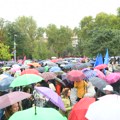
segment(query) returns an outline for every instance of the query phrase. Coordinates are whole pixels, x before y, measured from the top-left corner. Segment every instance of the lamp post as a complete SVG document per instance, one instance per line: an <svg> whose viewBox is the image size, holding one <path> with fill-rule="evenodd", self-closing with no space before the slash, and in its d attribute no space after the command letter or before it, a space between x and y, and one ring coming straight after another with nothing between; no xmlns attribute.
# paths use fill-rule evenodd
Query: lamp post
<svg viewBox="0 0 120 120"><path fill-rule="evenodd" d="M16 64L16 36L18 35L14 34L14 60Z"/></svg>

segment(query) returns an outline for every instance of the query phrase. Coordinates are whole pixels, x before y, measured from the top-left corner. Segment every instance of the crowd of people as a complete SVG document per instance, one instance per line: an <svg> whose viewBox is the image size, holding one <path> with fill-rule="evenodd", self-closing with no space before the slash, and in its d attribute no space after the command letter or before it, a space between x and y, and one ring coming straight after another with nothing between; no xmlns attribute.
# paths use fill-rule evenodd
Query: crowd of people
<svg viewBox="0 0 120 120"><path fill-rule="evenodd" d="M119 96L120 88L119 90L120 85L119 81L115 83L110 85L110 84L105 86L102 91L97 88L88 80L84 80L84 79L77 81L76 80L72 81L71 81L66 78L63 80L64 84L61 83L61 82L54 80L56 79L51 79L47 81L43 80L40 82L39 82L25 86L17 87L12 89L4 91L0 91L0 96L1 96L9 92L16 91L20 90L21 91L32 94L31 95L31 97L23 100L0 110L0 120L8 120L14 113L18 111L25 110L32 107L32 106L45 107L51 107L59 111L61 115L65 116L67 119L69 116L70 112L76 103L80 101L81 99L86 97L95 98L96 100L97 101L100 96L103 96L107 94L118 94ZM34 88L35 87L42 87L47 87L51 89L58 94L61 98L64 104L66 111L61 110L60 108L53 103L44 95L37 92ZM18 77L22 71L23 71L26 69L34 69L38 70L38 66L35 66L31 65L27 68L21 68L19 71L19 75L16 76L16 72L11 72L10 69L12 68L7 68L3 71L1 71L1 74L9 74L14 77ZM106 69L106 74L109 74L115 71L117 66L120 67L117 65L112 63L111 65L110 63ZM66 74L72 70L71 68L65 68L62 66L58 65L61 69L64 72L60 74L57 74L57 78L61 79L62 81L63 73L65 73ZM87 67L91 70L94 70L94 66L91 64L91 66ZM41 64L40 63L41 67L45 67L48 64ZM84 63L89 61L87 60L86 62L85 60L81 62ZM49 72L49 68L48 70L45 72ZM102 69L101 71L105 74ZM42 72L40 73L39 71L40 75Z"/></svg>

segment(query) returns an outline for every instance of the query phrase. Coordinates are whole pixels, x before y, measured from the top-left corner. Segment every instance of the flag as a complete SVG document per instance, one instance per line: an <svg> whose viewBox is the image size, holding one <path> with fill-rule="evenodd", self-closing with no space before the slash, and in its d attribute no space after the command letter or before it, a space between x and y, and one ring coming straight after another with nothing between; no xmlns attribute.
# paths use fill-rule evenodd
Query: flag
<svg viewBox="0 0 120 120"><path fill-rule="evenodd" d="M99 65L99 54L98 52L96 59L94 66L94 67L98 65Z"/></svg>
<svg viewBox="0 0 120 120"><path fill-rule="evenodd" d="M109 61L109 56L108 49L106 49L106 54L104 60L104 64L108 65Z"/></svg>
<svg viewBox="0 0 120 120"><path fill-rule="evenodd" d="M102 54L99 54L99 64L97 65L103 64L103 59Z"/></svg>

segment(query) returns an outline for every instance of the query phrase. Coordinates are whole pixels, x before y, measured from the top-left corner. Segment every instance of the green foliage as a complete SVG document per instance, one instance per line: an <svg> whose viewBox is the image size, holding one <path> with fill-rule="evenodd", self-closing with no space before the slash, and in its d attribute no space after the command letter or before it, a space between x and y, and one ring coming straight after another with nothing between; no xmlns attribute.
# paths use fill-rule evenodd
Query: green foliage
<svg viewBox="0 0 120 120"><path fill-rule="evenodd" d="M55 25L49 25L46 30L46 31L48 38L48 45L51 51L55 52L59 58L60 57L61 57L63 52L66 50L67 46L69 46L69 44L72 44L72 38L71 40L72 34L72 30L70 28L62 26L58 29Z"/></svg>
<svg viewBox="0 0 120 120"><path fill-rule="evenodd" d="M12 54L9 53L9 46L7 46L2 43L0 43L0 60L10 60L12 55Z"/></svg>
<svg viewBox="0 0 120 120"><path fill-rule="evenodd" d="M119 45L120 41L119 37L120 25L120 18L117 16L109 14L103 13L98 13L94 19L90 16L87 17L87 16L81 20L80 25L78 29L79 31L77 33L79 41L79 43L77 49L79 49L81 53L81 55L85 55L91 57L96 56L97 53L101 53L103 54L105 53L105 49L108 48L111 56L114 55L119 55L120 53L119 54L120 49Z"/></svg>

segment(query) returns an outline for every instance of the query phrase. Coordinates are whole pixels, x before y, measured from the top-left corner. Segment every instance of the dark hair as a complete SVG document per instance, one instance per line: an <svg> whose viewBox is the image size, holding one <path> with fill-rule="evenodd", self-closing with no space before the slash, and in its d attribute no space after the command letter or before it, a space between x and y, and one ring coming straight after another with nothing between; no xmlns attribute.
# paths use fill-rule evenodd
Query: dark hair
<svg viewBox="0 0 120 120"><path fill-rule="evenodd" d="M62 93L62 94L64 98L67 97L68 92L70 89L69 88L65 88Z"/></svg>
<svg viewBox="0 0 120 120"><path fill-rule="evenodd" d="M8 120L13 114L12 109L11 111L12 106L13 105L6 107L5 110L5 116L6 120ZM18 102L19 108L20 111L21 109L21 108Z"/></svg>

